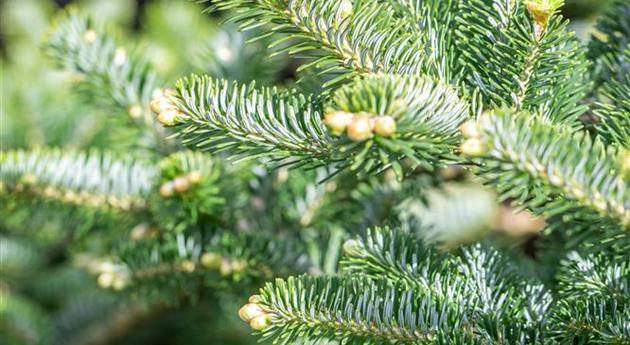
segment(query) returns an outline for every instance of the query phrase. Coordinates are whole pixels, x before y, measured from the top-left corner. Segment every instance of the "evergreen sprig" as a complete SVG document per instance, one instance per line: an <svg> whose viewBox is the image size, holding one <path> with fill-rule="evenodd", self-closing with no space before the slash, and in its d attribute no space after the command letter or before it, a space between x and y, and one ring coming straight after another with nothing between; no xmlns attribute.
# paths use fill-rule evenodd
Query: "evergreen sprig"
<svg viewBox="0 0 630 345"><path fill-rule="evenodd" d="M0 174L5 192L33 193L39 197L48 198L65 203L101 207L106 206L124 210L146 207L146 199L152 188L154 182L155 170L145 162L128 158L119 158L115 155L105 152L77 152L55 149L28 151L5 151L0 153L0 160L2 167Z"/></svg>
<svg viewBox="0 0 630 345"><path fill-rule="evenodd" d="M461 72L460 68L457 62L459 54L456 44L455 30L457 26L456 18L460 15L457 1L449 0L430 0L426 1L408 0L388 0L388 2L395 11L401 21L406 24L406 29L419 39L424 50L423 54L426 60L425 73L439 78L445 81L456 84Z"/></svg>
<svg viewBox="0 0 630 345"><path fill-rule="evenodd" d="M156 122L149 109L149 103L154 94L159 91L158 87L159 83L157 74L145 56L138 51L129 51L118 43L111 31L78 8L72 6L59 14L45 41L44 48L47 54L58 67L72 72L78 76L80 89L95 104L108 107L109 110L125 115L144 129L149 129L153 145L168 153L171 144L164 142L165 137L162 129Z"/></svg>
<svg viewBox="0 0 630 345"><path fill-rule="evenodd" d="M595 111L599 118L595 127L605 141L630 148L630 95L630 55L630 27L627 23L630 19L630 4L622 0L612 1L609 9L598 22L598 34L594 36L590 44L590 56L594 60L596 68L595 76L598 87L598 100Z"/></svg>
<svg viewBox="0 0 630 345"><path fill-rule="evenodd" d="M572 251L563 263L558 275L559 282L558 301L551 316L552 323L551 332L554 339L562 343L585 343L620 344L630 342L630 326L627 321L630 317L630 263L626 257L613 257L599 253L586 257Z"/></svg>
<svg viewBox="0 0 630 345"><path fill-rule="evenodd" d="M258 89L252 85L240 85L210 78L194 76L180 81L178 85L179 94L173 102L181 113L177 120L178 132L187 145L214 151L230 150L238 157L245 156L249 158L269 156L286 164L314 166L327 165L339 170L347 168L360 172L375 173L392 166L399 175L403 174L402 160L409 159L415 165L431 170L443 158L452 158L458 139L457 127L468 117L468 107L448 85L428 77L410 76L391 76L379 74L356 80L334 92L330 103L324 107L324 100L312 99L297 92L264 88ZM340 112L375 119L380 116L390 116L396 123L396 132L390 137L378 135L364 142L343 138L335 140L324 125L322 117L326 106L328 113Z"/></svg>
<svg viewBox="0 0 630 345"><path fill-rule="evenodd" d="M329 140L321 120L321 106L316 100L294 91L287 91L274 88L265 88L257 89L254 84L242 85L208 77L192 76L179 81L177 106L186 116L181 118L178 132L185 144L202 149L218 151L237 148L243 152L243 157L251 158L268 155L284 159L294 156L305 156L316 160L325 158L330 153Z"/></svg>
<svg viewBox="0 0 630 345"><path fill-rule="evenodd" d="M284 0L239 0L221 1L205 0L212 3L210 9L235 10L235 15L230 19L241 23L241 29L250 29L270 24L270 33L281 33L286 36L278 42L293 38L298 40L283 50L293 54L308 54L315 59L301 68L315 66L324 73L339 73L339 77L326 83L330 85L351 75L369 74L379 72L398 74L417 74L438 67L430 63L422 53L426 49L422 45L422 41L405 31L406 26L402 21L394 20L394 10L386 3L368 1L362 2L342 1Z"/></svg>
<svg viewBox="0 0 630 345"><path fill-rule="evenodd" d="M281 343L300 341L318 343L334 339L348 343L389 344L479 344L499 342L530 344L541 341L544 315L550 303L550 297L539 284L529 283L510 270L509 265L493 250L480 246L464 249L461 257L444 255L442 260L436 250L425 246L415 238L387 229L376 229L371 231L364 240L352 240L344 245L350 274L336 277L298 277L267 284L242 311L241 316L250 320L252 327L260 331L264 338L272 338ZM383 276L383 265L392 270Z"/></svg>
<svg viewBox="0 0 630 345"><path fill-rule="evenodd" d="M496 107L507 106L539 113L543 118L575 127L579 125L578 117L588 109L579 103L590 89L586 51L566 28L567 22L555 14L558 5L549 7L551 2L546 1L496 0L467 0L460 3L457 31L457 46L461 56L459 61L464 69L464 81L470 87L480 91L486 107Z"/></svg>
<svg viewBox="0 0 630 345"><path fill-rule="evenodd" d="M628 185L623 173L623 155L613 147L607 148L602 142L583 133L572 133L568 128L551 125L535 116L503 110L482 116L479 126L481 133L479 138L472 137L468 143L479 143L483 148L475 153L480 155L480 175L501 192L504 199L513 199L530 208L551 216L562 214L566 221L580 216L588 217L587 209L591 214L603 216L613 220L622 227L628 227L630 220L630 197ZM589 217L595 221L600 217Z"/></svg>

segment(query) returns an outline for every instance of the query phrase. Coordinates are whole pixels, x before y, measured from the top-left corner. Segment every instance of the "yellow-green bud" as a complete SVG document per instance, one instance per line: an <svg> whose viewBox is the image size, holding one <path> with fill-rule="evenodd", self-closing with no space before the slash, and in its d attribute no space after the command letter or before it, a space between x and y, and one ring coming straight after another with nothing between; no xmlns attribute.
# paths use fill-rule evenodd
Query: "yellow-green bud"
<svg viewBox="0 0 630 345"><path fill-rule="evenodd" d="M393 136L396 132L397 126L396 121L390 116L377 117L374 123L374 132L378 135L384 137L389 137Z"/></svg>
<svg viewBox="0 0 630 345"><path fill-rule="evenodd" d="M174 186L173 182L167 182L160 187L160 195L165 198L168 198L174 196L175 192Z"/></svg>
<svg viewBox="0 0 630 345"><path fill-rule="evenodd" d="M353 118L353 114L341 111L330 113L325 116L324 123L329 129L333 135L339 135L343 134L346 129L351 123Z"/></svg>
<svg viewBox="0 0 630 345"><path fill-rule="evenodd" d="M362 250L363 246L362 245L359 241L352 239L345 241L343 245L343 249L344 253L350 256L357 257L362 257L363 255Z"/></svg>
<svg viewBox="0 0 630 345"><path fill-rule="evenodd" d="M246 261L242 260L235 260L231 263L231 267L232 271L237 273L245 271L248 265Z"/></svg>
<svg viewBox="0 0 630 345"><path fill-rule="evenodd" d="M460 126L460 129L464 138L468 139L473 138L478 138L482 135L481 134L478 122L473 121L468 121L466 122Z"/></svg>
<svg viewBox="0 0 630 345"><path fill-rule="evenodd" d="M137 241L143 240L149 238L152 234L152 229L148 224L144 223L141 223L137 225L131 230L130 237L132 240Z"/></svg>
<svg viewBox="0 0 630 345"><path fill-rule="evenodd" d="M558 9L564 5L564 0L529 0L526 4L528 10L532 16L537 25L543 29L546 27L551 17Z"/></svg>
<svg viewBox="0 0 630 345"><path fill-rule="evenodd" d="M253 319L257 317L266 314L258 304L250 303L249 303L240 308L239 313L239 317L244 321L249 322Z"/></svg>
<svg viewBox="0 0 630 345"><path fill-rule="evenodd" d="M484 155L486 152L486 148L484 143L480 139L476 138L472 138L463 142L460 148L460 150L464 155L474 157L478 157Z"/></svg>
<svg viewBox="0 0 630 345"><path fill-rule="evenodd" d="M202 178L202 174L198 171L193 171L188 174L188 178L189 182L193 184L197 184L201 182Z"/></svg>
<svg viewBox="0 0 630 345"><path fill-rule="evenodd" d="M136 119L142 116L143 111L142 107L138 105L135 105L129 108L129 114L132 118Z"/></svg>
<svg viewBox="0 0 630 345"><path fill-rule="evenodd" d="M227 259L224 258L221 262L219 269L219 272L221 276L226 277L232 274L233 273L231 260Z"/></svg>
<svg viewBox="0 0 630 345"><path fill-rule="evenodd" d="M163 111L158 114L158 121L162 124L167 127L176 125L180 119L181 119L186 116L180 111L174 108L170 109L168 109Z"/></svg>
<svg viewBox="0 0 630 345"><path fill-rule="evenodd" d="M350 124L347 129L347 135L352 141L357 142L361 142L369 139L373 137L373 123L369 117L363 116L355 116Z"/></svg>
<svg viewBox="0 0 630 345"><path fill-rule="evenodd" d="M181 267L183 271L190 273L195 271L196 267L195 263L189 260L186 260L181 263Z"/></svg>
<svg viewBox="0 0 630 345"><path fill-rule="evenodd" d="M103 273L102 273L98 276L97 281L98 285L103 288L109 288L112 286L114 279L114 274L110 272L105 272Z"/></svg>
<svg viewBox="0 0 630 345"><path fill-rule="evenodd" d="M84 38L85 42L89 44L94 43L97 39L98 38L97 33L93 30L87 30L84 34Z"/></svg>
<svg viewBox="0 0 630 345"><path fill-rule="evenodd" d="M116 273L113 275L112 288L117 291L120 291L127 287L129 283L129 278L126 274L120 273Z"/></svg>
<svg viewBox="0 0 630 345"><path fill-rule="evenodd" d="M203 266L209 269L219 269L221 266L222 260L222 256L216 253L215 253L207 252L209 253L204 253L201 258L201 262Z"/></svg>
<svg viewBox="0 0 630 345"><path fill-rule="evenodd" d="M187 192L190 188L191 185L188 179L185 176L181 176L176 178L173 182L174 190L179 193L183 193Z"/></svg>
<svg viewBox="0 0 630 345"><path fill-rule="evenodd" d="M263 314L256 317L251 320L250 323L251 328L257 331L262 331L268 328L272 325L272 319L271 315L267 314Z"/></svg>

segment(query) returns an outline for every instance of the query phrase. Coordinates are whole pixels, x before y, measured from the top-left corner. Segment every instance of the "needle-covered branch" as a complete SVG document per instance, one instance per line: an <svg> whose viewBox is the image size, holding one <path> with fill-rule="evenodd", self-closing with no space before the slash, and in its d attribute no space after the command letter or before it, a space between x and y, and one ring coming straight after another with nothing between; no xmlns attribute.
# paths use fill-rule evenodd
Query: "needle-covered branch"
<svg viewBox="0 0 630 345"><path fill-rule="evenodd" d="M128 210L146 207L146 200L152 188L156 171L147 163L127 158L119 159L113 154L97 152L75 152L52 149L50 150L22 151L22 150L0 152L0 161L2 165L0 173L4 193L31 193L40 198L49 199L71 204L99 207L111 207L115 209Z"/></svg>
<svg viewBox="0 0 630 345"><path fill-rule="evenodd" d="M480 246L465 249L461 257L447 254L439 254L420 243L415 238L387 229L376 229L369 233L365 240L353 240L344 245L349 262L353 262L351 274L337 277L299 277L268 284L241 310L241 317L266 338L272 338L283 343L298 341L322 342L333 339L353 344L477 344L498 342L537 343L541 336L543 318L550 302L550 296L537 284L531 284L509 270L509 265L493 251ZM379 266L398 273L387 274L387 280L382 275ZM435 261L429 260L428 256L435 256ZM440 255L447 261L439 260Z"/></svg>
<svg viewBox="0 0 630 345"><path fill-rule="evenodd" d="M223 1L205 0L212 3L211 9L232 10L236 12L230 19L241 23L241 29L248 29L270 24L270 32L277 32L285 35L278 43L294 38L296 42L283 49L289 53L310 56L316 58L303 67L315 66L321 71L326 72L341 73L339 79L346 79L348 75L367 74L382 72L401 74L418 74L434 67L426 63L429 59L423 54L422 40L406 31L406 23L394 19L394 11L388 4L374 1L292 0L237 0Z"/></svg>
<svg viewBox="0 0 630 345"><path fill-rule="evenodd" d="M563 214L567 220L584 217L594 222L608 219L623 228L630 227L630 191L627 178L627 155L614 148L607 148L599 139L594 139L583 133L572 133L569 129L550 124L534 115L506 110L501 110L483 115L478 124L470 123L463 127L464 134L469 138L462 146L462 153L478 157L479 169L478 174L496 188L505 199L513 199L532 209L549 216Z"/></svg>
<svg viewBox="0 0 630 345"><path fill-rule="evenodd" d="M237 157L254 158L267 155L286 164L311 166L326 165L338 170L349 169L370 174L377 173L391 166L400 175L404 175L402 162L408 159L413 167L419 166L428 169L444 164L443 160L453 158L459 135L457 128L468 116L468 107L448 85L428 77L398 76L380 74L357 80L333 93L331 101L310 98L293 91L263 88L258 89L251 85L240 85L205 77L191 77L178 82L178 95L169 98L170 106L158 115L165 125L175 125L178 134L186 144L207 150L220 151L228 149Z"/></svg>
<svg viewBox="0 0 630 345"><path fill-rule="evenodd" d="M567 30L567 23L555 13L564 1L528 0L466 0L459 3L461 16L458 20L457 37L457 48L461 55L460 62L464 70L464 81L469 87L479 90L483 96L485 105L491 107L507 106L539 113L545 119L575 127L579 126L579 116L588 109L578 103L590 89L590 83L587 78L589 67L586 58L586 51L572 33Z"/></svg>
<svg viewBox="0 0 630 345"><path fill-rule="evenodd" d="M167 150L169 145L163 142L164 136L159 125L157 125L149 109L149 102L155 94L161 92L158 88L158 76L145 56L136 51L130 52L118 43L111 31L77 8L71 7L57 17L54 25L46 38L44 47L47 54L59 68L70 71L77 75L80 82L80 90L86 94L90 102L121 114L127 114L131 120L152 131L156 144Z"/></svg>
<svg viewBox="0 0 630 345"><path fill-rule="evenodd" d="M598 88L598 101L595 112L599 118L595 126L602 138L609 143L630 148L630 26L626 23L630 22L630 5L627 1L617 0L611 3L608 10L599 21L596 34L590 44L590 54L596 66L596 81Z"/></svg>

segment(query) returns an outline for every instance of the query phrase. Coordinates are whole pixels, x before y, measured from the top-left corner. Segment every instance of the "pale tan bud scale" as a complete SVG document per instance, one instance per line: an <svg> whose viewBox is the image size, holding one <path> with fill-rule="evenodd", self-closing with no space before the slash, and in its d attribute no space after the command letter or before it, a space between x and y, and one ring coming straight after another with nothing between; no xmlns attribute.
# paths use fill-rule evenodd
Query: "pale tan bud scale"
<svg viewBox="0 0 630 345"><path fill-rule="evenodd" d="M258 331L262 331L268 328L272 325L272 316L268 314L264 314L254 318L250 321L250 325L252 329Z"/></svg>
<svg viewBox="0 0 630 345"><path fill-rule="evenodd" d="M174 196L175 192L174 186L173 182L166 182L168 183L164 183L160 188L160 195L165 198L168 198Z"/></svg>
<svg viewBox="0 0 630 345"><path fill-rule="evenodd" d="M473 157L483 156L486 152L486 148L484 143L480 139L476 138L472 138L463 142L460 148L462 154Z"/></svg>
<svg viewBox="0 0 630 345"><path fill-rule="evenodd" d="M393 136L396 132L397 126L396 121L390 116L383 116L377 118L374 122L374 132L378 135L384 137L389 137Z"/></svg>
<svg viewBox="0 0 630 345"><path fill-rule="evenodd" d="M176 178L173 182L174 188L175 191L179 193L184 193L188 191L190 189L191 185L187 177L185 176L181 176Z"/></svg>
<svg viewBox="0 0 630 345"><path fill-rule="evenodd" d="M351 123L353 119L353 114L341 111L330 113L325 116L324 123L330 130L333 135L339 135L343 134L346 129Z"/></svg>
<svg viewBox="0 0 630 345"><path fill-rule="evenodd" d="M202 174L198 171L193 171L189 173L187 177L188 177L189 182L193 184L197 184L201 182L202 178Z"/></svg>
<svg viewBox="0 0 630 345"><path fill-rule="evenodd" d="M143 113L143 111L142 107L138 105L135 105L129 108L129 114L132 118L136 119L141 117Z"/></svg>
<svg viewBox="0 0 630 345"><path fill-rule="evenodd" d="M247 322L249 322L253 319L257 317L266 314L258 304L250 303L249 303L240 308L239 313L239 317L243 320Z"/></svg>
<svg viewBox="0 0 630 345"><path fill-rule="evenodd" d="M373 137L373 123L369 117L363 116L355 116L347 129L347 135L352 141L357 142L361 142L369 139Z"/></svg>
<svg viewBox="0 0 630 345"><path fill-rule="evenodd" d="M90 44L94 43L97 39L98 38L97 33L93 30L87 30L84 34L84 39L86 43Z"/></svg>
<svg viewBox="0 0 630 345"><path fill-rule="evenodd" d="M133 228L130 234L130 238L135 241L138 241L146 239L151 235L151 228L148 224L144 223L140 223Z"/></svg>
<svg viewBox="0 0 630 345"><path fill-rule="evenodd" d="M184 118L185 116L182 112L176 109L172 108L173 109L168 109L163 111L158 114L158 121L165 126L169 127L172 126L176 125L180 119Z"/></svg>
<svg viewBox="0 0 630 345"><path fill-rule="evenodd" d="M110 288L112 285L114 278L114 274L110 272L103 272L98 276L97 281L98 285L103 288Z"/></svg>
<svg viewBox="0 0 630 345"><path fill-rule="evenodd" d="M195 271L196 267L195 263L189 260L186 260L181 263L181 267L183 271L190 273Z"/></svg>
<svg viewBox="0 0 630 345"><path fill-rule="evenodd" d="M467 139L474 138L478 138L481 136L481 132L478 123L474 121L468 121L466 122L460 126L460 130L462 133L463 137Z"/></svg>

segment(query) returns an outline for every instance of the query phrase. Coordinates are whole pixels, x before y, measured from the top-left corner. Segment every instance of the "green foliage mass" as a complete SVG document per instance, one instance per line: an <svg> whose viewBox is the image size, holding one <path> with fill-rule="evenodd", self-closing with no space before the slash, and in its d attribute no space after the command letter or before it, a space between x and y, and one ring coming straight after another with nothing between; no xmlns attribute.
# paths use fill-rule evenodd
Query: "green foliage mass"
<svg viewBox="0 0 630 345"><path fill-rule="evenodd" d="M155 1L141 8L132 24L132 1L81 1L52 16L52 4L35 0L2 4L5 52L1 65L11 83L3 83L0 171L0 340L3 344L251 344L256 343L309 344L629 344L630 338L630 8L626 0L610 0L593 26L591 39L581 41L559 0L247 0Z"/></svg>

